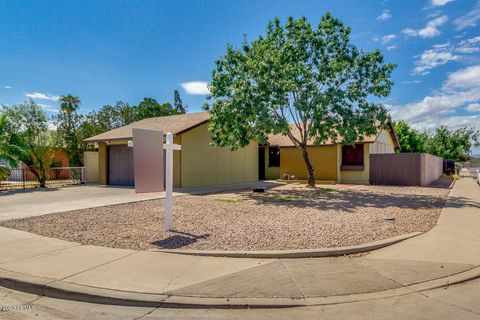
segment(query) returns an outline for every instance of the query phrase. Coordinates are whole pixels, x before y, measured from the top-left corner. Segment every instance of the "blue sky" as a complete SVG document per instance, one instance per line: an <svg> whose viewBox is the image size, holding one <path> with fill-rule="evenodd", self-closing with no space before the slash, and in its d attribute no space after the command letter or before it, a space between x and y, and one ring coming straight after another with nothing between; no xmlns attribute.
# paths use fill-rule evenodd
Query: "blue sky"
<svg viewBox="0 0 480 320"><path fill-rule="evenodd" d="M329 1L131 1L20 1L0 0L0 104L17 104L30 97L42 105L49 114L54 114L58 107L55 97L69 93L80 96L82 103L82 113L120 100L135 104L147 95L161 102L172 102L174 89L178 89L183 99L189 106L189 111L199 111L205 99L205 83L209 81L214 62L225 50L227 43L239 45L244 34L251 40L264 33L267 21L277 16L284 21L290 15L295 17L306 16L314 26L328 10L352 27L352 42L364 50L381 49L387 61L399 64L393 75L395 85L391 96L384 100L395 119L404 119L420 129L431 129L444 123L452 127L467 126L480 127L480 0L367 1L343 0Z"/></svg>

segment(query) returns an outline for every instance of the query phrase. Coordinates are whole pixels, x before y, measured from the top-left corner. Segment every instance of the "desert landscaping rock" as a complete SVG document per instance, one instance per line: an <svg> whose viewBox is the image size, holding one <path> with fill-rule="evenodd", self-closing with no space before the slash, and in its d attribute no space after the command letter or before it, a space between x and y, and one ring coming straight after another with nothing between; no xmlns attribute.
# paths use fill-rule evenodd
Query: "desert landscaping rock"
<svg viewBox="0 0 480 320"><path fill-rule="evenodd" d="M23 230L43 235L86 244L129 249L148 249L152 248L214 250L255 250L310 249L357 245L413 232L424 232L430 230L436 223L450 189L410 187L354 186L339 185L313 189L298 185L286 185L267 190L263 193L255 193L250 190L236 192L195 196L183 196L174 198L174 232L165 232L163 224L164 200L154 200L96 208L86 209L2 222L2 226ZM393 217L395 221L384 221L384 216ZM278 201L286 198L292 201Z"/></svg>

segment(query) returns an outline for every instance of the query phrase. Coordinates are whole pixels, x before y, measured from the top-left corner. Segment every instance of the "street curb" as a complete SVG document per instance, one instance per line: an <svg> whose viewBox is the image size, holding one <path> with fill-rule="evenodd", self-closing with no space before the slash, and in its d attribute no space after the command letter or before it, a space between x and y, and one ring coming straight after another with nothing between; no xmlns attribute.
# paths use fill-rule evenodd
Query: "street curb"
<svg viewBox="0 0 480 320"><path fill-rule="evenodd" d="M302 258L323 257L340 256L367 252L389 246L405 240L422 234L422 232L414 232L412 233L406 234L382 240L354 246L329 248L309 249L287 250L275 250L253 251L227 251L205 250L188 250L166 249L149 249L149 251L153 251L173 254L192 255L198 256L217 257L242 258Z"/></svg>
<svg viewBox="0 0 480 320"><path fill-rule="evenodd" d="M480 278L480 265L469 270L441 278L388 290L375 292L327 297L285 298L234 298L228 297L224 298L192 296L179 296L164 294L145 293L115 290L88 286L18 273L0 269L0 286L16 290L54 298L100 304L147 307L192 308L226 308L230 309L249 308L283 308L307 306L339 304L394 297L440 288Z"/></svg>

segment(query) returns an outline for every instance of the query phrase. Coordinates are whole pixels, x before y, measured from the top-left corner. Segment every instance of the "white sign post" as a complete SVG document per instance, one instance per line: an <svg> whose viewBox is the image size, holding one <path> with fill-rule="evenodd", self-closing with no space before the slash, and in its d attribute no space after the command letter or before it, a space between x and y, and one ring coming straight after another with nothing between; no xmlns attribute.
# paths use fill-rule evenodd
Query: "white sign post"
<svg viewBox="0 0 480 320"><path fill-rule="evenodd" d="M173 217L173 150L181 150L181 146L173 143L173 134L169 132L166 135L166 144L163 145L163 149L166 150L166 156L165 173L166 175L165 180L166 184L165 189L166 193L165 204L165 231L169 231L172 229Z"/></svg>

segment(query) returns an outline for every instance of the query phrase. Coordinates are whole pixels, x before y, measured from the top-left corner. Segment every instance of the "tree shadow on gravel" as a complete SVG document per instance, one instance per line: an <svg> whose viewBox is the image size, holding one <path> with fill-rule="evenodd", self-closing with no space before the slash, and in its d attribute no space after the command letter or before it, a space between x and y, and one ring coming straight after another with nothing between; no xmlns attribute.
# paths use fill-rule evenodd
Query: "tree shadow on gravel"
<svg viewBox="0 0 480 320"><path fill-rule="evenodd" d="M187 246L196 242L199 240L206 239L210 236L210 234L196 235L188 233L177 231L170 231L177 234L173 236L164 239L151 242L151 244L163 249L177 249L182 247Z"/></svg>
<svg viewBox="0 0 480 320"><path fill-rule="evenodd" d="M395 207L401 209L426 209L446 207L461 208L463 207L480 208L480 204L463 197L450 197L446 202L446 197L427 195L373 192L350 189L338 191L332 191L328 192L321 189L313 190L269 190L263 194L249 193L243 194L246 199L252 200L259 205L274 205L279 207L298 208L314 208L320 210L335 210L347 212L353 212L360 208L384 208ZM286 197L299 200L287 201L280 201Z"/></svg>

